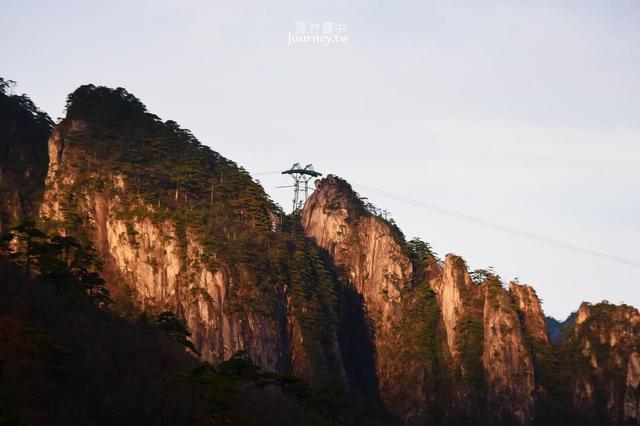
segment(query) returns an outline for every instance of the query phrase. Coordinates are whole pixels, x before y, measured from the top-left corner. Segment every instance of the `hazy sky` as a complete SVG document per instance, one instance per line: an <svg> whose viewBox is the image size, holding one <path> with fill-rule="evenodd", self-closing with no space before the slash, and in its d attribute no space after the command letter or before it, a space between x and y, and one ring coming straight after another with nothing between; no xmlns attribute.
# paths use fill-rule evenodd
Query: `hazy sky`
<svg viewBox="0 0 640 426"><path fill-rule="evenodd" d="M125 87L163 119L174 119L208 145L254 173L282 170L294 162L313 163L320 172L336 174L355 182L502 224L640 262L640 1L383 2L377 1L268 2L218 1L3 1L2 0L0 76L19 81L18 92L25 92L55 119L62 115L66 95L82 83ZM391 212L408 237L419 236L430 243L441 256L450 251L463 256L472 268L492 265L505 281L515 277L536 287L547 313L563 319L584 300L594 302L604 299L640 306L640 268L610 261L519 237L412 206L359 189L360 193ZM348 42L330 45L308 44L288 45L288 33L295 33L299 24L344 24ZM275 186L289 184L288 176L257 175L273 198L289 210L290 192Z"/></svg>

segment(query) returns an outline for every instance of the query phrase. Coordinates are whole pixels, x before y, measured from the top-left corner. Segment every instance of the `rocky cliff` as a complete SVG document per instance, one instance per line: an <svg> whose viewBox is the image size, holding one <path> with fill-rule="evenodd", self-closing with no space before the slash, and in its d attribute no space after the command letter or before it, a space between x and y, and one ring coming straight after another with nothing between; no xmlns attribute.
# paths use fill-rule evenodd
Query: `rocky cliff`
<svg viewBox="0 0 640 426"><path fill-rule="evenodd" d="M49 142L50 162L40 214L45 223L59 232L72 235L95 247L103 259L109 287L121 309L128 306L134 311L156 313L167 310L175 312L193 334L192 339L203 358L217 364L239 351L246 351L260 367L273 371L291 372L310 379L335 377L339 380L343 375L333 321L324 318L333 308L330 298L334 284L307 243L276 230L274 208L262 189L234 164L201 146L191 136L171 123L161 123L126 93L90 86L70 101L68 117L55 128ZM95 109L108 105L113 116L106 124ZM174 164L163 169L162 156ZM198 193L198 185L204 186L204 196ZM163 146L163 138L172 138ZM162 153L154 157L154 149Z"/></svg>
<svg viewBox="0 0 640 426"><path fill-rule="evenodd" d="M464 294L474 290L474 285L472 282L463 259L454 255L446 255L444 265L441 269L436 263L433 267L433 274L430 280L432 286L437 295L444 323L446 329L448 349L455 360L459 358L457 326L465 311L463 300Z"/></svg>
<svg viewBox="0 0 640 426"><path fill-rule="evenodd" d="M487 271L475 271L473 280L462 257L447 255L442 263L428 250L417 256L413 242L406 242L396 226L369 209L345 181L330 175L317 183L316 191L308 200L301 214L301 223L306 232L335 262L341 285L359 294L374 353L374 372L379 395L386 408L404 424L428 424L478 422L489 424L561 424L566 421L587 424L634 424L638 422L638 337L638 313L634 308L604 304L581 306L574 329L567 341L550 342L541 303L533 287L512 282L506 289L499 277Z"/></svg>
<svg viewBox="0 0 640 426"><path fill-rule="evenodd" d="M513 306L511 297L497 280L492 279L483 284L485 297L484 308L484 338L483 361L487 386L487 412L496 424L529 424L533 421L535 383L533 362L530 348L526 345L521 320ZM535 320L544 320L542 315Z"/></svg>
<svg viewBox="0 0 640 426"><path fill-rule="evenodd" d="M573 402L577 412L584 418L592 420L589 424L606 424L619 425L640 423L640 314L637 309L629 306L617 306L605 302L594 305L583 303L578 311L573 333L568 342L573 355L575 373L572 385Z"/></svg>
<svg viewBox="0 0 640 426"><path fill-rule="evenodd" d="M532 339L543 344L549 343L545 318L542 309L541 303L534 288L530 286L511 282L509 285L509 290L515 300L517 307L522 314L526 331Z"/></svg>
<svg viewBox="0 0 640 426"><path fill-rule="evenodd" d="M523 330L525 326L512 303L511 294L494 278L481 284L473 283L462 258L449 254L441 265L432 255L416 260L401 234L393 224L368 211L347 183L331 175L318 183L316 191L308 200L303 210L301 220L307 234L329 253L343 273L343 285L353 288L364 299L364 308L372 329L379 393L387 408L406 423L439 422L449 419L473 419L480 412L489 414L490 424L531 424L534 408L534 368L530 349L526 344ZM540 309L528 312L532 325L545 321ZM403 345L416 346L429 338L426 351L407 350ZM436 390L443 399L436 401L432 396L434 382L443 381ZM428 287L426 291L417 276L423 269ZM415 355L402 364L400 354L408 351ZM428 306L428 291L434 293L437 303ZM416 303L422 303L423 307L416 318ZM437 315L436 321L425 322L430 315ZM434 366L440 376L435 376ZM409 396L407 389L414 390Z"/></svg>
<svg viewBox="0 0 640 426"><path fill-rule="evenodd" d="M408 395L410 399L398 398L398 377L406 373L395 364L393 357L387 355L398 350L396 336L402 321L402 295L411 288L413 265L402 247L403 242L400 234L380 218L370 214L360 199L355 196L346 182L331 176L318 183L318 188L307 201L301 214L301 222L306 234L327 252L341 272L342 285L353 290L361 297L364 314L363 329L371 337L375 363L375 377L381 398L386 401L406 402L422 398L418 389L412 392L408 388L420 388L419 375L413 377L417 382L407 383L402 395ZM406 417L414 416L421 405L407 407Z"/></svg>
<svg viewBox="0 0 640 426"><path fill-rule="evenodd" d="M216 271L203 264L203 248L187 230L183 236L179 236L175 223L169 220L153 220L149 217L124 217L131 207L152 210L154 207L132 199L126 176L99 169L92 169L93 179L100 179L105 186L104 190L93 190L84 175L84 165L91 154L73 142L90 124L75 120L58 126L49 140L50 165L46 181L47 186L41 208L41 217L53 224L62 232L73 233L68 227L73 220L81 222L83 231L105 261L107 274L111 275L111 290L117 294L129 291L141 309L176 311L180 315L194 335L194 343L205 359L218 363L241 350L247 350L261 366L274 370L281 369L284 342L280 341L278 318L261 316L251 313L243 317L229 315L227 309L229 288L234 282L223 265ZM247 279L241 270L238 279ZM126 285L118 288L116 281Z"/></svg>

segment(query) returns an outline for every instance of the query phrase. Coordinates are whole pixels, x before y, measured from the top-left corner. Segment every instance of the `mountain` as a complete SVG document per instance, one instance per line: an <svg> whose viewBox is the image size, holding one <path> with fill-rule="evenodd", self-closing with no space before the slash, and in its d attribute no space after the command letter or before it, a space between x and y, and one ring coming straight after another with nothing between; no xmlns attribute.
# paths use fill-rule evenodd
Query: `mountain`
<svg viewBox="0 0 640 426"><path fill-rule="evenodd" d="M2 260L10 263L5 272L6 288L25 288L17 311L12 291L4 294L0 315L16 326L1 335L0 341L12 342L24 325L36 324L38 333L48 340L66 343L60 347L85 356L82 369L64 355L63 367L78 371L75 387L109 388L114 391L102 391L103 399L88 394L56 408L43 398L29 398L26 388L39 385L70 396L78 396L77 389L70 389L69 378L39 377L25 384L19 374L21 352L0 344L0 354L8 382L3 383L2 394L14 394L21 405L0 406L0 418L38 424L112 424L118 422L141 424L257 423L264 414L284 424L345 423L351 411L343 396L343 374L335 336L336 286L314 246L296 229L244 170L205 147L173 122L162 122L125 90L84 85L68 97L67 117L52 130L44 156L50 160L35 221L18 223L2 238ZM63 329L75 330L73 317L83 325L81 341L66 339ZM123 407L112 413L113 406L122 404L123 393L126 404L146 410L144 418ZM36 360L48 369L58 368L59 360L48 357ZM42 313L43 300L56 307L53 320ZM185 348L177 361L171 357L175 339ZM112 322L117 318L131 325L125 336ZM91 335L88 329L107 330L110 340ZM89 366L112 374L96 377L87 370ZM125 391L131 380L146 392ZM174 392L188 399L173 404ZM46 296L39 295L39 287L51 290ZM161 332L152 343L147 334ZM146 403L150 398L158 400L156 405ZM87 352L83 345L98 349ZM163 387L168 382L177 389Z"/></svg>
<svg viewBox="0 0 640 426"><path fill-rule="evenodd" d="M178 417L166 424L205 423L259 424L261 415L250 416L256 410L278 417L278 424L349 424L458 425L637 424L640 420L640 352L639 313L634 307L607 304L581 305L574 324L564 324L566 338L558 339L533 287L515 282L505 283L491 270L470 271L462 257L450 254L439 260L427 242L417 239L407 241L398 226L362 200L346 181L332 175L320 180L301 211L286 216L244 169L200 143L190 132L171 121L162 121L126 90L87 85L68 95L66 117L51 130L47 148L10 139L12 157L23 148L35 158L48 156L46 175L31 186L8 182L7 189L42 201L20 213L36 221L18 223L4 243L7 286L38 280L53 289L52 299L80 287L86 316L106 315L119 324L139 324L142 317L159 336L149 343L137 327L111 349L103 344L102 352L130 350L132 360L143 354L164 366L158 375L169 377L181 368L201 404L180 406ZM185 383L158 389L159 395L133 395L130 404L144 398L165 398ZM0 314L22 323L31 317L7 308ZM137 368L132 367L113 379L115 389ZM45 418L65 418L34 402ZM41 329L47 331L49 324L35 315ZM87 361L102 367L101 360L88 356ZM28 292L24 304L40 297ZM66 424L87 423L66 417ZM16 416L29 411L26 401ZM103 327L101 318L89 327ZM85 333L80 341L93 342ZM104 415L93 422L105 424ZM183 348L176 356L176 342ZM162 408L149 407L156 415Z"/></svg>
<svg viewBox="0 0 640 426"><path fill-rule="evenodd" d="M303 235L300 228L284 215L246 171L202 145L192 135L172 122L163 122L148 112L139 101L123 90L84 86L68 97L67 116L54 130L49 143L50 164L40 216L50 229L92 243L105 263L104 275L118 304L148 311L172 310L193 333L194 344L205 360L217 364L244 349L261 368L279 372L291 371L310 380L332 379L344 382L344 372L336 337L338 287L314 244Z"/></svg>
<svg viewBox="0 0 640 426"><path fill-rule="evenodd" d="M549 316L545 316L545 324L546 324L550 340L555 341L562 339L566 331L571 329L574 325L577 314L577 312L572 312L563 322L559 321L554 318Z"/></svg>

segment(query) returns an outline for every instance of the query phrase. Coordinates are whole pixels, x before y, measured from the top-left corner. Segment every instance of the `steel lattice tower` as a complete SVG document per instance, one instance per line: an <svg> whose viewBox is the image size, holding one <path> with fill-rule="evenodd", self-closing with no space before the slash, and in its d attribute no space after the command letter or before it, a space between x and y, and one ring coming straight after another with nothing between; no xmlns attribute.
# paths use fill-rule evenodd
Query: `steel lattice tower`
<svg viewBox="0 0 640 426"><path fill-rule="evenodd" d="M312 178L322 176L322 174L314 170L312 164L307 164L304 168L298 163L294 163L290 169L282 172L282 174L289 174L294 180L294 185L290 186L294 188L293 208L292 212L295 212L302 208L309 194L309 190L308 183Z"/></svg>

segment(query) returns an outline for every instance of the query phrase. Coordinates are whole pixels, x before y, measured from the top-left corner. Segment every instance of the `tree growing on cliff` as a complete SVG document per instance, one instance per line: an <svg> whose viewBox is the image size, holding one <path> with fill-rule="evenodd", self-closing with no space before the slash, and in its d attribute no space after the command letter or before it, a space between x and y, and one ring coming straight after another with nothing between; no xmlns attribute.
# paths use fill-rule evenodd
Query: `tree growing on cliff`
<svg viewBox="0 0 640 426"><path fill-rule="evenodd" d="M42 247L43 242L47 235L36 227L35 222L27 220L20 223L11 229L11 235L23 244L22 245L24 252L19 251L15 253L19 258L23 256L24 260L25 269L27 276L31 275L34 251Z"/></svg>
<svg viewBox="0 0 640 426"><path fill-rule="evenodd" d="M488 266L487 268L483 268L477 269L471 272L470 271L470 276L473 282L477 284L494 279L500 280L500 276L496 274L496 273L492 266Z"/></svg>
<svg viewBox="0 0 640 426"><path fill-rule="evenodd" d="M168 335L181 344L192 351L195 355L200 355L192 341L189 339L192 334L181 320L171 311L165 311L158 315L155 322L158 327L165 331Z"/></svg>
<svg viewBox="0 0 640 426"><path fill-rule="evenodd" d="M73 237L56 235L50 236L43 232L31 221L25 221L14 227L10 233L2 237L3 241L11 256L20 264L24 265L26 273L30 277L34 271L38 273L38 277L55 284L56 288L65 292L77 302L83 299L87 300L99 307L105 307L112 302L104 281L100 274L102 265L95 250L89 245L85 246ZM12 251L10 242L17 241L17 248Z"/></svg>

